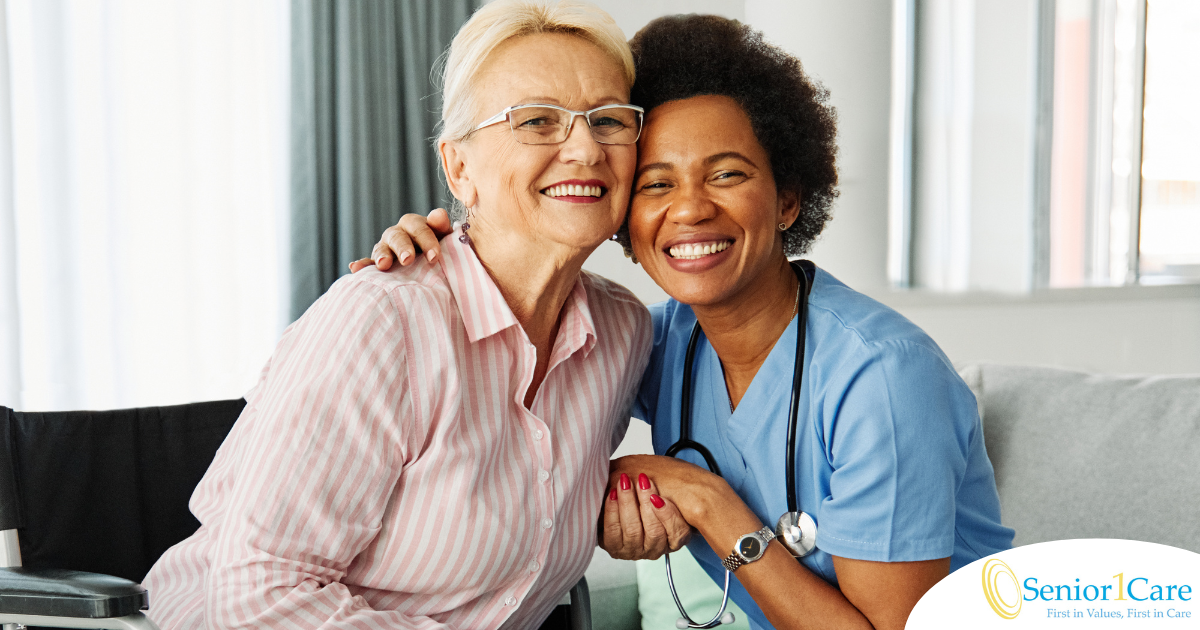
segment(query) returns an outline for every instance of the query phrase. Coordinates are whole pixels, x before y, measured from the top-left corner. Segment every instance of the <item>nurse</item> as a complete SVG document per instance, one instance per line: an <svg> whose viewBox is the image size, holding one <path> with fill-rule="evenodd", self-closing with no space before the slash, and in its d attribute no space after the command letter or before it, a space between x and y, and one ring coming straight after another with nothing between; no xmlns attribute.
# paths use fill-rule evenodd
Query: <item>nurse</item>
<svg viewBox="0 0 1200 630"><path fill-rule="evenodd" d="M726 18L693 15L662 18L646 26L631 42L638 73L631 99L646 110L629 218L617 238L672 299L651 307L655 343L633 413L651 424L656 454L679 440L685 353L694 325L701 327L692 372L691 437L711 451L723 475L711 474L696 452L685 450L678 457L632 456L613 461L601 543L615 557L640 559L682 542L657 520L665 498L698 533L687 543L693 555L719 585L740 540L774 524L787 509L786 477L794 473L799 506L818 523L817 550L798 561L767 534L765 552L748 562L735 560L731 595L755 627L902 628L918 598L944 575L976 559L1010 547L1014 531L1001 525L998 497L974 397L932 339L897 313L848 287L819 267L803 271L811 288L804 331L798 331L801 279L787 259L804 253L824 228L836 190L834 116L823 91L805 76L797 59L764 42L759 33ZM797 334L806 335L793 472L784 464ZM434 246L415 217L389 232L392 249L412 259L409 232L426 249Z"/></svg>

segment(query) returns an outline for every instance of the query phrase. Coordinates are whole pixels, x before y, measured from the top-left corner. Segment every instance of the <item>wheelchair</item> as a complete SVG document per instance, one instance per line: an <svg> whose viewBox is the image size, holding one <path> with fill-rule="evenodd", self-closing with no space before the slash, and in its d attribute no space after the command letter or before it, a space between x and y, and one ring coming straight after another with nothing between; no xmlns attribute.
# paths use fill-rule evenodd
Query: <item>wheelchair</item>
<svg viewBox="0 0 1200 630"><path fill-rule="evenodd" d="M164 551L194 533L200 525L188 509L189 498L246 404L242 399L172 406L108 411L19 412L0 406L0 628L31 627L128 630L160 630L142 611L149 608L149 595L139 583ZM580 579L541 630L591 630L591 612L586 580Z"/></svg>

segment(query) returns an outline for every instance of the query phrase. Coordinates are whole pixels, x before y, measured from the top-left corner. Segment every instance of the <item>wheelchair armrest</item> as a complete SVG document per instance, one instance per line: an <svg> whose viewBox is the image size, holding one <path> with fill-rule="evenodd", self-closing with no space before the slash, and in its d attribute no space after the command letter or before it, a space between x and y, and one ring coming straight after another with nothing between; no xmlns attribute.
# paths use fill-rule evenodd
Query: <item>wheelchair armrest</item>
<svg viewBox="0 0 1200 630"><path fill-rule="evenodd" d="M148 607L148 592L139 584L125 579L107 575L68 570L50 569L0 568L0 614L15 615L30 615L92 619L122 617L136 613Z"/></svg>
<svg viewBox="0 0 1200 630"><path fill-rule="evenodd" d="M570 613L572 630L592 630L592 619L590 599L590 593L585 576L581 578L570 590L571 608Z"/></svg>

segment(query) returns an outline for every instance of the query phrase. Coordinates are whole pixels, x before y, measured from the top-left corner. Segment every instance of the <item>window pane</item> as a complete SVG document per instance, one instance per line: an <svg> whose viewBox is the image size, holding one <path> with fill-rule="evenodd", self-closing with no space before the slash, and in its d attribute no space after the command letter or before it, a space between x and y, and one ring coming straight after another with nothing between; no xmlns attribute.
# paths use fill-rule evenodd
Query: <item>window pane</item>
<svg viewBox="0 0 1200 630"><path fill-rule="evenodd" d="M1090 91L1090 59L1092 28L1091 3L1086 0L1059 0L1056 5L1054 47L1053 128L1049 230L1049 286L1078 286L1083 284L1086 276L1084 267L1087 218Z"/></svg>
<svg viewBox="0 0 1200 630"><path fill-rule="evenodd" d="M1200 123L1200 3L1193 0L1150 0L1147 10L1141 216L1140 225L1140 273L1143 282L1154 283L1200 280Z"/></svg>
<svg viewBox="0 0 1200 630"><path fill-rule="evenodd" d="M1140 11L1142 0L1059 0L1055 3L1052 146L1048 233L1048 286L1118 285L1133 281L1133 226L1137 216L1136 179L1141 126L1137 113L1140 109L1142 70Z"/></svg>

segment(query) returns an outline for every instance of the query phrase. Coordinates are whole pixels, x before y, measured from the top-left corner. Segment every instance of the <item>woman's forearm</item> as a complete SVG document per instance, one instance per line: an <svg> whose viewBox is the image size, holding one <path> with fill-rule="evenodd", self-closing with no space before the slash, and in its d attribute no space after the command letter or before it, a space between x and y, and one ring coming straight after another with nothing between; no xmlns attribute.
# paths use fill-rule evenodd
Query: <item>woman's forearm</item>
<svg viewBox="0 0 1200 630"><path fill-rule="evenodd" d="M840 587L830 585L799 562L778 541L772 541L761 559L737 569L737 577L772 624L778 628L875 628L879 630L902 630L909 613L924 592L949 572L949 558L910 562L881 562L832 557ZM695 465L676 459L659 456L631 455L613 461L614 480L621 472L634 477L643 471L655 481L659 495L676 505L687 522L702 534L719 558L727 557L741 536L761 529L764 525L723 478Z"/></svg>
<svg viewBox="0 0 1200 630"><path fill-rule="evenodd" d="M762 558L739 568L735 575L774 627L782 629L803 628L872 628L871 623L840 591L809 570L799 562L777 541L772 540ZM687 519L704 537L718 557L723 558L729 555L742 535L761 529L764 525L724 480L715 476L697 479L681 506Z"/></svg>

